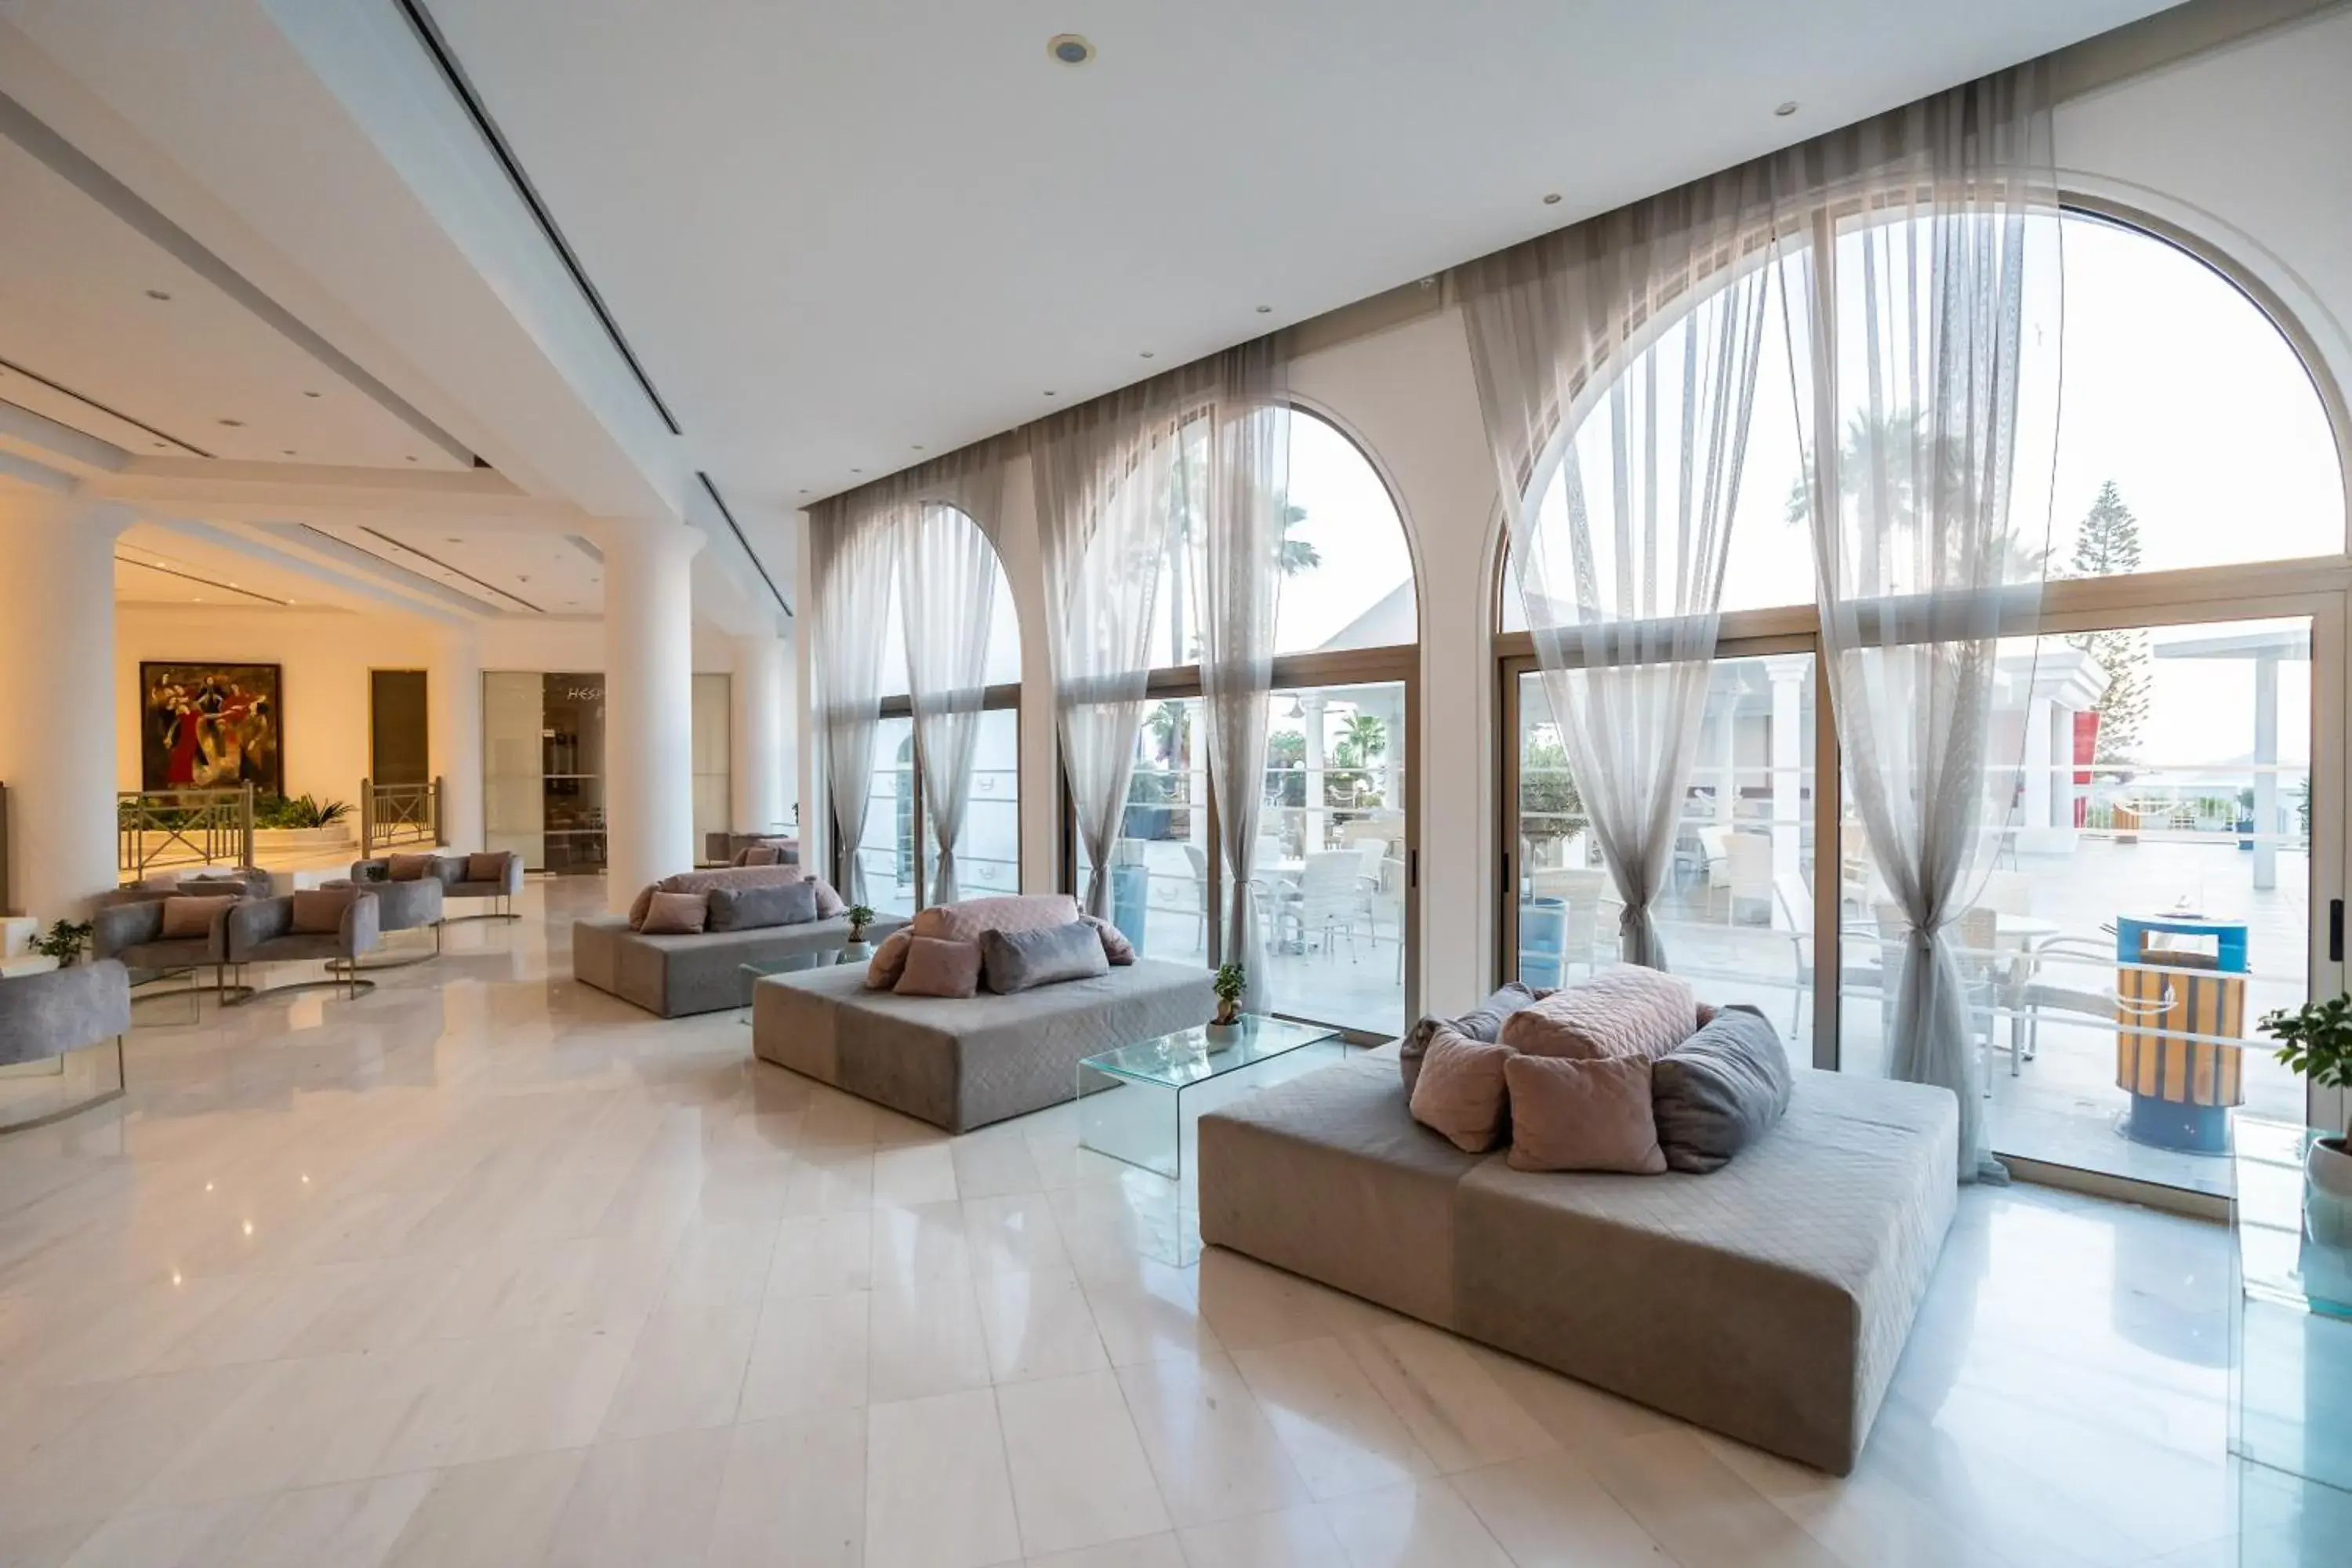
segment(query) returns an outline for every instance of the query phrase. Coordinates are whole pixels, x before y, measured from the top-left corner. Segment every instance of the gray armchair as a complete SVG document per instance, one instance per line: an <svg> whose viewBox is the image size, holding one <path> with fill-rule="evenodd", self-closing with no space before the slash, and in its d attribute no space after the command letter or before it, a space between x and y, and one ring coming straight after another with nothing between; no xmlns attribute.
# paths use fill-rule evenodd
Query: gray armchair
<svg viewBox="0 0 2352 1568"><path fill-rule="evenodd" d="M435 936L431 950L395 959L387 959L367 966L372 969L400 968L428 962L441 953L446 888L439 874L401 882L373 878L369 868L384 867L385 861L360 861L352 868L351 884L362 888L377 899L379 934L429 928Z"/></svg>
<svg viewBox="0 0 2352 1568"><path fill-rule="evenodd" d="M125 1084L121 1038L131 1026L130 975L121 962L100 960L37 973L0 978L0 1067L61 1058L112 1037L115 1048L113 1085L61 1106L53 1094L32 1099L33 1114L0 1122L1 1132L52 1122L121 1096ZM33 1080L16 1079L8 1086L16 1089Z"/></svg>
<svg viewBox="0 0 2352 1568"><path fill-rule="evenodd" d="M251 900L231 907L226 923L226 961L239 970L247 963L324 962L329 974L320 980L285 984L250 992L247 997L320 988L339 988L354 997L374 986L356 971L356 960L378 945L380 903L375 891L353 889L341 912L339 929L333 932L303 932L293 930L295 899L291 896Z"/></svg>
<svg viewBox="0 0 2352 1568"><path fill-rule="evenodd" d="M215 912L208 933L201 938L165 938L163 934L164 900L157 896L101 904L92 912L92 950L97 958L115 960L131 973L129 984L137 984L211 967L214 992L226 1002L232 989L226 982L227 918L235 904Z"/></svg>
<svg viewBox="0 0 2352 1568"><path fill-rule="evenodd" d="M445 915L440 918L446 922L481 920L516 920L521 918L511 910L512 899L522 891L524 868L520 857L509 851L492 851L478 858L488 860L495 858L499 869L495 877L476 879L469 876L470 864L477 857L466 855L440 855L434 858L433 877L440 883L442 900L477 899L491 900L491 909L486 912L465 915ZM389 882L390 859L387 856L353 863L352 879L379 892L387 887L406 885Z"/></svg>
<svg viewBox="0 0 2352 1568"><path fill-rule="evenodd" d="M136 884L100 895L95 901L99 908L124 902L158 900L173 896L220 896L225 894L255 898L268 897L273 889L271 873L257 867L201 868L175 874L162 874Z"/></svg>

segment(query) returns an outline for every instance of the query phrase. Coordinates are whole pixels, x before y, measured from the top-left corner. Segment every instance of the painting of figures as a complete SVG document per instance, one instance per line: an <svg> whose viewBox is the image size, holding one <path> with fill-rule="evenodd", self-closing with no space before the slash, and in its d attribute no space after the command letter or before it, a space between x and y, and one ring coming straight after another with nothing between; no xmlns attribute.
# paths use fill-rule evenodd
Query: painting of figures
<svg viewBox="0 0 2352 1568"><path fill-rule="evenodd" d="M143 789L234 788L249 782L265 795L283 794L283 740L279 665L160 662L142 662L142 776Z"/></svg>

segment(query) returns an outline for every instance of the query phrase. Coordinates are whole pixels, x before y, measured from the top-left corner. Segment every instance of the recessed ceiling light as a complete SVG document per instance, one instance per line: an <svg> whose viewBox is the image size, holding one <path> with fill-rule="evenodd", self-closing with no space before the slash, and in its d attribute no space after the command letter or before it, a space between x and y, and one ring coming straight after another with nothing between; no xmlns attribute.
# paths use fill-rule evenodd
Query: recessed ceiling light
<svg viewBox="0 0 2352 1568"><path fill-rule="evenodd" d="M460 536L445 536L445 542L457 543L461 542Z"/></svg>
<svg viewBox="0 0 2352 1568"><path fill-rule="evenodd" d="M519 574L518 579L519 582L527 584L531 580L528 574Z"/></svg>
<svg viewBox="0 0 2352 1568"><path fill-rule="evenodd" d="M228 427L242 427L245 423L242 419L228 417L222 417L217 421L221 426Z"/></svg>
<svg viewBox="0 0 2352 1568"><path fill-rule="evenodd" d="M305 389L302 394L305 397L315 399L319 398L323 395L318 391Z"/></svg>
<svg viewBox="0 0 2352 1568"><path fill-rule="evenodd" d="M1263 314L1271 313L1273 308L1269 305L1263 304L1255 307L1256 313Z"/></svg>
<svg viewBox="0 0 2352 1568"><path fill-rule="evenodd" d="M1549 205L1559 205L1562 199L1559 193L1548 193L1542 198L1543 204Z"/></svg>
<svg viewBox="0 0 2352 1568"><path fill-rule="evenodd" d="M811 493L809 488L801 488L798 491L799 494L805 495Z"/></svg>
<svg viewBox="0 0 2352 1568"><path fill-rule="evenodd" d="M289 448L281 449L283 455L289 457L297 456L297 449Z"/></svg>
<svg viewBox="0 0 2352 1568"><path fill-rule="evenodd" d="M1059 63L1070 66L1080 66L1090 62L1097 53L1096 48L1087 38L1076 34L1062 34L1049 39L1047 47L1049 56Z"/></svg>
<svg viewBox="0 0 2352 1568"><path fill-rule="evenodd" d="M414 455L408 455L404 458L407 462L414 463L417 462L418 458Z"/></svg>
<svg viewBox="0 0 2352 1568"><path fill-rule="evenodd" d="M920 451L925 448L922 443L911 444L911 449Z"/></svg>
<svg viewBox="0 0 2352 1568"><path fill-rule="evenodd" d="M147 289L145 292L146 297L155 301L168 302L173 297L169 291L156 289Z"/></svg>
<svg viewBox="0 0 2352 1568"><path fill-rule="evenodd" d="M166 448L168 444L162 440L157 440L152 443L156 448Z"/></svg>
<svg viewBox="0 0 2352 1568"><path fill-rule="evenodd" d="M1156 354L1151 351L1140 351L1139 357L1148 360L1154 358Z"/></svg>
<svg viewBox="0 0 2352 1568"><path fill-rule="evenodd" d="M1048 389L1043 392L1044 397L1052 398L1056 396L1056 393L1053 390Z"/></svg>
<svg viewBox="0 0 2352 1568"><path fill-rule="evenodd" d="M852 468L849 471L853 474L862 474L862 468Z"/></svg>
<svg viewBox="0 0 2352 1568"><path fill-rule="evenodd" d="M1793 115L1800 106L1795 100L1787 100L1778 105L1773 111L1777 117L1788 117Z"/></svg>

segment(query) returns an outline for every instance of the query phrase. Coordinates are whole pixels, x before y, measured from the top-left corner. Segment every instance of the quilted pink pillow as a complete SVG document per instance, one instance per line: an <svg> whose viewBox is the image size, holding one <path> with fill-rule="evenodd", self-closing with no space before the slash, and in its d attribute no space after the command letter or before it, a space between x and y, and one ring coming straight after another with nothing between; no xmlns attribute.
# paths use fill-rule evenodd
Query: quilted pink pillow
<svg viewBox="0 0 2352 1568"><path fill-rule="evenodd" d="M1095 930L1103 946L1108 962L1114 966L1127 966L1136 963L1138 955L1129 939L1113 924L1098 917L1089 915L1082 917L1088 925Z"/></svg>
<svg viewBox="0 0 2352 1568"><path fill-rule="evenodd" d="M885 939L876 949L868 964L865 984L867 989L887 990L896 986L907 964L908 950L913 938L910 929L901 927Z"/></svg>
<svg viewBox="0 0 2352 1568"><path fill-rule="evenodd" d="M910 929L917 937L976 943L983 931L993 930L1010 932L1052 929L1068 925L1080 918L1075 899L1068 894L992 896L929 908L915 915Z"/></svg>
<svg viewBox="0 0 2352 1568"><path fill-rule="evenodd" d="M1486 1152L1501 1140L1508 1121L1506 1065L1516 1053L1505 1045L1479 1041L1440 1024L1426 1045L1408 1106L1414 1120L1443 1134L1457 1147L1468 1152Z"/></svg>
<svg viewBox="0 0 2352 1568"><path fill-rule="evenodd" d="M983 957L977 943L919 937L911 937L903 970L893 990L898 995L969 998L977 994Z"/></svg>
<svg viewBox="0 0 2352 1568"><path fill-rule="evenodd" d="M1497 1038L1519 1053L1532 1056L1587 1059L1625 1057L1646 1062L1665 1054L1695 1033L1698 1005L1687 980L1642 966L1622 964L1604 969L1589 979L1556 992L1508 1016Z"/></svg>
<svg viewBox="0 0 2352 1568"><path fill-rule="evenodd" d="M1531 1172L1591 1171L1655 1175L1668 1169L1657 1139L1651 1098L1651 1063L1644 1058L1622 1056L1595 1059L1549 1058L1514 1055L1504 1063L1511 1119L1511 1146L1507 1161L1513 1169Z"/></svg>

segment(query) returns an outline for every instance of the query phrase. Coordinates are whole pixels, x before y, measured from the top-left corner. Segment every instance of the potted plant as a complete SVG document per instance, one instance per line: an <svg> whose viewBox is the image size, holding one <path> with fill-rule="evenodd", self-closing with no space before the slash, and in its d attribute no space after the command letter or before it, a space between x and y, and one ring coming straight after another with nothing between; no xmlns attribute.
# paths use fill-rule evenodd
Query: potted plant
<svg viewBox="0 0 2352 1568"><path fill-rule="evenodd" d="M2255 817L2255 792L2251 788L2242 788L2238 793L2236 827L2239 836L2238 847L2241 851L2250 852L2254 848Z"/></svg>
<svg viewBox="0 0 2352 1568"><path fill-rule="evenodd" d="M2284 1065L2322 1088L2352 1089L2352 994L2264 1015L2260 1028L2280 1042L2275 1058ZM2317 1236L2323 1226L2337 1237L2352 1227L2352 1149L2344 1134L2336 1134L2313 1140L2305 1154L2306 1213Z"/></svg>
<svg viewBox="0 0 2352 1568"><path fill-rule="evenodd" d="M849 940L842 949L840 957L843 962L864 961L871 958L871 948L865 939L866 929L876 920L876 912L868 906L857 904L848 907L844 913L849 926Z"/></svg>
<svg viewBox="0 0 2352 1568"><path fill-rule="evenodd" d="M1229 1040L1239 1035L1242 1026L1241 1000L1246 987L1245 972L1240 964L1224 963L1215 973L1211 985L1217 1001L1216 1013L1205 1030L1213 1041Z"/></svg>
<svg viewBox="0 0 2352 1568"><path fill-rule="evenodd" d="M94 927L91 921L70 922L61 919L54 922L47 933L34 937L28 945L34 952L54 959L59 968L71 967L76 963L91 938Z"/></svg>

